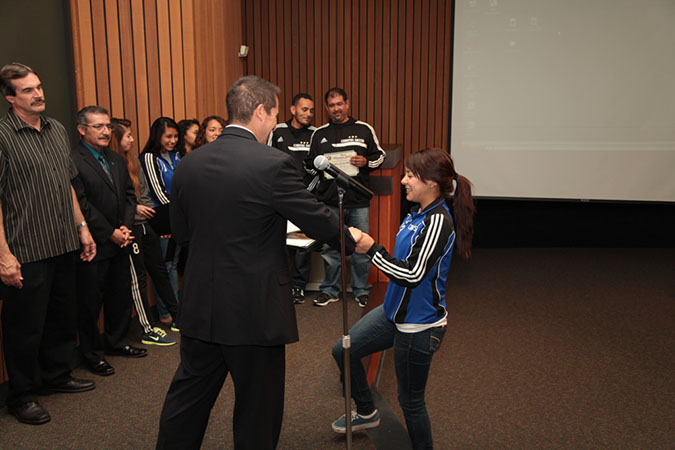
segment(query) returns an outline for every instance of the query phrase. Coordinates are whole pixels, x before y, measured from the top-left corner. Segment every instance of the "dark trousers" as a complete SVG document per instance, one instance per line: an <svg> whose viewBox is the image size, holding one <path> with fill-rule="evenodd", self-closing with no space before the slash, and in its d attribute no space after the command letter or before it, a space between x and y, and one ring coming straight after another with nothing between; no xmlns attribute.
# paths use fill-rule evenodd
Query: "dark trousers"
<svg viewBox="0 0 675 450"><path fill-rule="evenodd" d="M5 362L9 379L9 393L7 399L8 407L35 400L39 388L45 383L58 382L70 375L70 363L74 356L77 332L76 321L75 272L76 254L72 252L63 255L22 265L23 289L17 289L0 283L3 301L2 316Z"/></svg>
<svg viewBox="0 0 675 450"><path fill-rule="evenodd" d="M177 323L177 300L171 284L161 250L159 238L148 223L133 226L133 233L135 240L131 246L132 268L132 292L137 311L140 309L139 302L146 313L150 311L147 295L147 273L151 277L154 287L164 301L167 309ZM155 322L148 317L144 322L139 311L139 319L144 329L148 332L147 326Z"/></svg>
<svg viewBox="0 0 675 450"><path fill-rule="evenodd" d="M130 324L132 305L129 259L127 251L120 251L115 256L100 261L88 262L79 262L77 271L78 315L78 326L80 342L80 349L85 359L91 362L95 362L103 358L104 351L121 348L128 344L126 335ZM99 331L98 322L102 306L104 311L104 332L102 336Z"/></svg>
<svg viewBox="0 0 675 450"><path fill-rule="evenodd" d="M305 289L310 277L311 269L312 251L302 248L297 248L294 255L292 269L291 271L292 287L295 288Z"/></svg>
<svg viewBox="0 0 675 450"><path fill-rule="evenodd" d="M235 389L234 424L234 441L236 449L274 449L278 443L283 417L285 374L285 346L228 346L205 342L182 335L181 341L181 361L172 382L161 413L157 449L200 449L211 411L229 372L232 376Z"/></svg>

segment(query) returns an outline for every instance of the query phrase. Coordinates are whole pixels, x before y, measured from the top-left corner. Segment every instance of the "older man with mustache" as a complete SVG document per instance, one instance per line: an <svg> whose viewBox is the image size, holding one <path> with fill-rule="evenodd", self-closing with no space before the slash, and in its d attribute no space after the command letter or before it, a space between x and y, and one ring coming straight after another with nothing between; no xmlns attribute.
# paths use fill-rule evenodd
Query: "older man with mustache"
<svg viewBox="0 0 675 450"><path fill-rule="evenodd" d="M75 268L78 248L82 246L80 258L88 262L96 255L96 248L70 183L78 173L70 157L68 138L64 127L55 120L43 115L46 103L41 81L34 69L19 63L10 63L0 69L0 90L12 108L0 120L0 280L5 361L9 379L9 390L6 402L10 411L20 422L37 425L49 422L52 416L37 401L38 391L70 393L82 392L94 389L94 381L76 379L71 376L70 363L73 359L76 342Z"/></svg>
<svg viewBox="0 0 675 450"><path fill-rule="evenodd" d="M88 106L77 112L77 127L81 140L72 152L72 156L79 173L73 182L82 210L98 248L98 253L94 261L78 263L78 323L81 352L90 371L101 376L112 375L115 371L105 358L104 354L136 358L146 356L148 350L130 346L126 337L130 324L132 304L129 264L129 244L133 239L131 232L137 202L124 157L107 148L111 134L111 123L108 111L100 106ZM105 319L104 332L101 337L98 328L98 318L103 305Z"/></svg>

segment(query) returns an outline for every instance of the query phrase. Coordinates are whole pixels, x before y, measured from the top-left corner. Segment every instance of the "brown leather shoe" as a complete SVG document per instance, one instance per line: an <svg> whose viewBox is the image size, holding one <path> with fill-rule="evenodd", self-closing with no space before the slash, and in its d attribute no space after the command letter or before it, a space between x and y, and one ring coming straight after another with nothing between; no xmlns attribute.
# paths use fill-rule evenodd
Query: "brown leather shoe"
<svg viewBox="0 0 675 450"><path fill-rule="evenodd" d="M37 400L31 401L15 406L9 407L9 412L16 417L19 422L34 425L40 425L49 422L51 418L50 414L41 406Z"/></svg>

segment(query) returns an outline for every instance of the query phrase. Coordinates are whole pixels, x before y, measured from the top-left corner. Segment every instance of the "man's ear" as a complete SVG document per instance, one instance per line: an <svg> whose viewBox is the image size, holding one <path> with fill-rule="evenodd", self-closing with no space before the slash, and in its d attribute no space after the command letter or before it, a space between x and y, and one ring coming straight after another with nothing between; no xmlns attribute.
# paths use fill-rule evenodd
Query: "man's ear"
<svg viewBox="0 0 675 450"><path fill-rule="evenodd" d="M86 129L82 125L78 125L77 127L78 133L82 136L84 136L86 133Z"/></svg>
<svg viewBox="0 0 675 450"><path fill-rule="evenodd" d="M258 119L263 120L263 119L265 115L265 109L263 104L262 103L258 105L254 111L254 114Z"/></svg>
<svg viewBox="0 0 675 450"><path fill-rule="evenodd" d="M296 108L293 104L290 108L291 115L294 116L296 111Z"/></svg>
<svg viewBox="0 0 675 450"><path fill-rule="evenodd" d="M11 95L5 95L4 98L5 96L6 101L13 105L15 101L15 96Z"/></svg>

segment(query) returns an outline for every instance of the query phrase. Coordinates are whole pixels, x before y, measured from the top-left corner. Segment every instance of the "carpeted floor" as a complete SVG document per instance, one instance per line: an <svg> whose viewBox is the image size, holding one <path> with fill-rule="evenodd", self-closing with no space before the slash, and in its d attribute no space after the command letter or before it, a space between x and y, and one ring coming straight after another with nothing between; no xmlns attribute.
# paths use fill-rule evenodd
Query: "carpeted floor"
<svg viewBox="0 0 675 450"><path fill-rule="evenodd" d="M448 287L449 329L432 365L426 394L437 448L673 448L675 438L675 249L501 249L476 251L471 262L454 260ZM110 357L118 374L105 378L96 377L97 389L84 394L41 397L41 401L53 416L52 423L37 427L20 424L4 410L0 411L0 449L47 448L153 448L162 401L179 360L178 346L166 348L150 348L150 356L136 361ZM297 307L302 342L287 347L287 377L286 408L279 449L344 449L344 439L330 430L330 422L342 414L344 407L336 368L329 349L341 337L342 303L316 309L309 301ZM232 388L229 379L212 413L203 449L231 448ZM391 354L386 352L379 390L399 420L403 420L396 398L396 385ZM355 449L376 448L366 433L356 432L353 443ZM360 316L361 310L351 299L349 305L352 322ZM76 376L89 377L87 372L78 368Z"/></svg>

